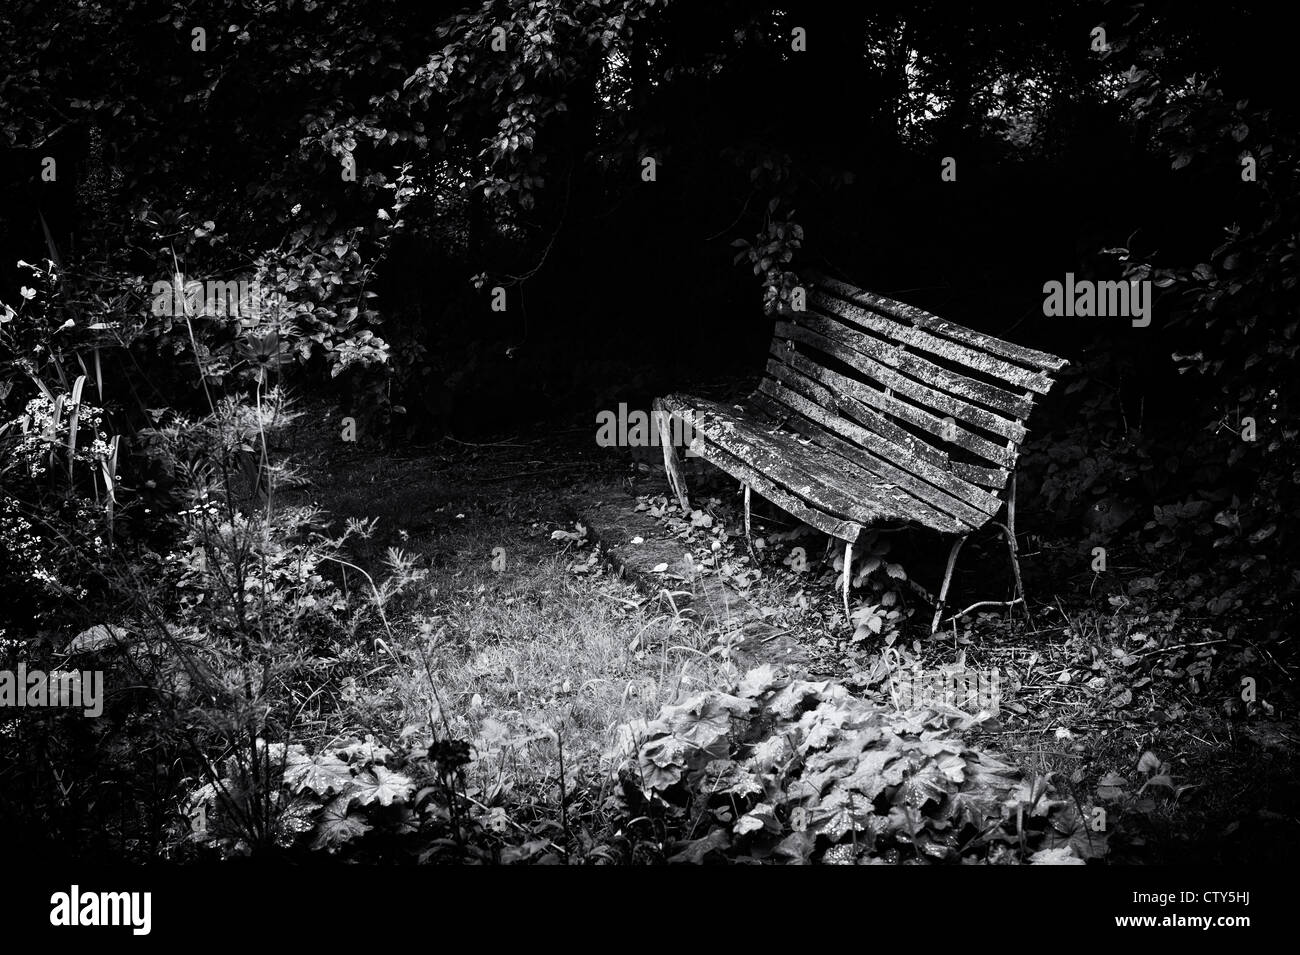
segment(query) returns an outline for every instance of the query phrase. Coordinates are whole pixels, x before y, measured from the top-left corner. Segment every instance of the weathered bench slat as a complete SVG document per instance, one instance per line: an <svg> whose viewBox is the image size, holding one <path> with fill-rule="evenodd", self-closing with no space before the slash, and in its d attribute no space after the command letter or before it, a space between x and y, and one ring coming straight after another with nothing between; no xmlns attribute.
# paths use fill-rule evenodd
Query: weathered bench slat
<svg viewBox="0 0 1300 955"><path fill-rule="evenodd" d="M1022 390L1027 389L1039 393L1047 393L1054 382L1047 375L1012 364L986 352L981 352L950 340L939 337L889 318L881 317L862 306L836 297L815 287L809 293L807 301L819 308L870 332L978 371L1011 384Z"/></svg>
<svg viewBox="0 0 1300 955"><path fill-rule="evenodd" d="M974 485L999 490L1005 485L1008 475L1006 467L1014 464L1014 451L995 445L1000 457L1008 460L1007 466L991 467L954 459L944 450L930 446L859 399L873 395L885 400L891 397L874 391L832 371L814 365L797 352L786 350L784 354L768 360L767 375L792 386L802 377L824 386L825 392L835 396L825 407L836 410L906 450ZM852 389L857 385L863 393ZM774 355L780 346L774 346ZM911 411L911 406L903 405Z"/></svg>
<svg viewBox="0 0 1300 955"><path fill-rule="evenodd" d="M693 452L728 473L749 485L756 491L797 519L835 538L849 542L856 542L862 526L854 522L837 519L803 503L752 467L697 435L690 446Z"/></svg>
<svg viewBox="0 0 1300 955"><path fill-rule="evenodd" d="M745 480L754 477L753 487L770 486L779 489L786 504L793 503L806 510L810 505L837 527L877 521L885 515L866 504L858 488L849 489L833 478L834 470L847 470L847 465L833 462L822 448L800 442L793 433L777 430L775 422L762 422L749 412L729 413L716 402L698 401L688 404L674 395L663 399L665 409L691 424L695 434L691 449L716 463ZM732 464L739 465L743 471L733 469Z"/></svg>
<svg viewBox="0 0 1300 955"><path fill-rule="evenodd" d="M895 391L895 397L902 396L1019 444L1027 432L1022 425L946 393L911 379L859 352L846 343L842 343L803 326L779 320L775 329L775 338L800 343L820 351L854 368L869 379L873 379Z"/></svg>
<svg viewBox="0 0 1300 955"><path fill-rule="evenodd" d="M909 375L923 383L947 392L959 398L977 402L1015 418L1026 417L1032 409L1032 401L993 385L961 375L908 351L902 344L891 344L856 331L843 323L812 310L800 313L791 313L790 317L800 326L809 328L849 346L859 352Z"/></svg>
<svg viewBox="0 0 1300 955"><path fill-rule="evenodd" d="M828 412L803 395L779 382L766 379L760 385L760 391L771 396L826 428L873 452L867 459L872 470L888 480L898 484L914 496L928 503L938 510L974 527L981 526L1001 506L999 501L982 489L974 487L950 474L919 460L905 460L899 457L895 446L857 424Z"/></svg>
<svg viewBox="0 0 1300 955"><path fill-rule="evenodd" d="M939 418L868 385L818 365L796 351L774 345L772 351L778 365L784 363L800 373L824 385L834 394L848 395L875 410L869 421L855 413L855 418L865 425L877 429L879 433L945 467L954 464L946 452L931 447L902 428L884 418L882 414L891 414L1001 468L1013 467L1016 457L1015 451L966 430L954 421L949 425ZM996 480L997 470L982 468L982 480ZM779 376L785 374L770 359L767 372ZM853 414L854 407L850 404L848 411Z"/></svg>
<svg viewBox="0 0 1300 955"><path fill-rule="evenodd" d="M793 494L839 517L862 524L893 520L924 520L930 513L896 485L877 474L865 471L860 461L845 460L814 443L805 443L788 431L778 430L776 421L762 422L750 412L733 413L714 402L699 401L692 407L673 406L675 412L692 423L698 435L740 460L750 462L760 471L777 479Z"/></svg>
<svg viewBox="0 0 1300 955"><path fill-rule="evenodd" d="M760 389L751 395L748 401L772 422L795 431L845 460L854 470L851 492L861 494L867 488L874 494L878 491L886 494L890 501L890 508L898 511L896 517L936 529L950 527L955 532L965 529L965 523L943 512L927 501L918 498L880 472L879 459L862 447L834 434L825 427Z"/></svg>
<svg viewBox="0 0 1300 955"><path fill-rule="evenodd" d="M951 461L950 466L954 473L973 484L989 489L995 493L999 492L1005 488L1010 472L1006 469L993 468L962 461Z"/></svg>
<svg viewBox="0 0 1300 955"><path fill-rule="evenodd" d="M850 472L849 467L814 444L801 442L795 435L740 412L730 413L714 401L700 401L691 407L677 407L675 412L694 426L695 433L739 460L751 462L758 470L775 478L793 494L840 517L863 524L869 524L892 516L873 506L860 472Z"/></svg>
<svg viewBox="0 0 1300 955"><path fill-rule="evenodd" d="M926 330L1039 370L1057 372L1069 364L1066 360L1050 354L990 336L940 318L919 308L862 290L848 284L817 273L808 273L810 280L846 299L875 309L888 316Z"/></svg>
<svg viewBox="0 0 1300 955"><path fill-rule="evenodd" d="M840 457L863 473L867 482L878 485L887 480L872 469L873 458L865 457L861 447L843 438L767 394L756 392L748 400L771 419L779 421ZM897 518L944 533L964 533L970 529L970 525L935 508L927 502L903 493L892 496L892 504L898 508Z"/></svg>
<svg viewBox="0 0 1300 955"><path fill-rule="evenodd" d="M792 388L781 382L768 379L760 384L759 390L860 446L866 466L890 480L896 482L911 494L931 506L977 527L1000 509L1000 500L994 495L928 463L902 456L897 447L853 421L826 410L801 387Z"/></svg>
<svg viewBox="0 0 1300 955"><path fill-rule="evenodd" d="M815 449L800 445L794 435L778 430L768 433L754 421L727 415L714 402L699 402L693 407L674 407L675 412L692 425L696 436L717 447L741 461L750 463L759 471L775 479L790 493L839 517L861 523L879 519L881 515L854 499L852 494L837 486ZM824 465L814 472L808 465Z"/></svg>
<svg viewBox="0 0 1300 955"><path fill-rule="evenodd" d="M786 357L792 359L788 365L776 359L769 359L766 369L769 376L797 390L801 388L826 409L848 415L856 421L896 445L901 452L915 455L940 468L950 469L951 461L948 454L940 449L929 446L901 427L890 422L882 415L858 401L852 391L837 384L828 370L817 367L792 350Z"/></svg>

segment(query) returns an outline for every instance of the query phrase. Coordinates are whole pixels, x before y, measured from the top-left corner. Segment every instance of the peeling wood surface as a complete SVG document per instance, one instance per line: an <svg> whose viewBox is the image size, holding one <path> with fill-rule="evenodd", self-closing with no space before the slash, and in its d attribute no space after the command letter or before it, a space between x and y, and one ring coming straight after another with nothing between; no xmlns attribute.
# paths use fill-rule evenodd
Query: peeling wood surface
<svg viewBox="0 0 1300 955"><path fill-rule="evenodd" d="M767 374L793 386L792 380L810 379L829 394L825 407L833 409L837 407L865 426L939 465L950 468L955 467L948 453L930 445L914 434L888 420L887 415L891 415L994 464L995 469L983 469L985 480L996 480L997 469L1013 466L1016 457L1015 450L993 442L964 428L955 421L948 423L939 417L900 400L869 385L852 380L837 372L819 366L798 352L787 349L773 349L776 360L768 360Z"/></svg>
<svg viewBox="0 0 1300 955"><path fill-rule="evenodd" d="M1033 405L1019 394L959 374L909 352L899 343L890 343L859 332L840 322L811 310L786 316L796 321L777 324L792 324L810 330L913 379L932 389L938 389L967 402L974 402L1018 418L1027 417ZM909 378L903 378L904 386Z"/></svg>
<svg viewBox="0 0 1300 955"><path fill-rule="evenodd" d="M1047 375L1012 364L987 352L982 352L959 343L932 335L922 330L879 315L861 306L814 288L808 293L808 301L822 311L830 313L858 327L886 338L895 340L911 348L934 355L959 365L969 367L1022 389L1044 394L1049 391L1054 381Z"/></svg>
<svg viewBox="0 0 1300 955"><path fill-rule="evenodd" d="M868 483L889 482L871 469L871 461L864 457L862 448L829 431L823 426L801 414L792 413L792 409L767 395L757 393L750 397L754 407L767 415L769 419L778 421L840 457L852 467L867 475ZM903 494L893 496L891 505L899 510L896 518L945 533L965 533L971 529L970 525L941 511L924 501Z"/></svg>
<svg viewBox="0 0 1300 955"><path fill-rule="evenodd" d="M1057 372L1069 364L1066 360L1050 354L1006 341L945 320L912 306L868 292L818 273L809 272L808 277L814 283L844 298L875 309L887 316L1030 367L1046 371Z"/></svg>
<svg viewBox="0 0 1300 955"><path fill-rule="evenodd" d="M801 344L824 353L850 366L863 375L866 380L878 382L890 388L894 399L905 399L1018 443L1028 433L1016 421L975 405L963 399L912 379L848 346L804 326L782 321L777 323L775 333L777 339Z"/></svg>
<svg viewBox="0 0 1300 955"><path fill-rule="evenodd" d="M754 413L730 411L717 403L700 401L689 407L677 406L673 411L692 425L698 439L723 451L769 477L794 496L838 518L860 525L900 519L886 481L864 472L814 444L801 442L797 436ZM906 494L894 491L898 497L906 500Z"/></svg>
<svg viewBox="0 0 1300 955"><path fill-rule="evenodd" d="M937 510L974 527L980 526L1001 508L1000 500L982 489L976 488L917 459L900 454L886 442L852 422L829 413L810 400L779 383L768 380L762 383L760 390L825 428L864 447L871 454L863 456L871 469Z"/></svg>

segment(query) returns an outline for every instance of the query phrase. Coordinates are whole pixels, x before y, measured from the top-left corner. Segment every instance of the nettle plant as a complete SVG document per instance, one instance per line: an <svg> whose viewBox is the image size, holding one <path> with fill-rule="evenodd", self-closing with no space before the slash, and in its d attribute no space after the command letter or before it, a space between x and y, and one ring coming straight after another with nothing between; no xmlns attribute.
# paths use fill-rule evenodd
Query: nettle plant
<svg viewBox="0 0 1300 955"><path fill-rule="evenodd" d="M977 718L945 706L903 712L853 696L840 683L793 679L763 664L726 691L707 691L663 708L656 719L620 726L620 742L611 756L621 788L618 796L630 835L658 842L664 831L678 836L669 862L700 863L712 857L740 862L864 864L961 861L1078 863L1106 854L1106 834L1089 829L1087 808L1057 796L1050 776L1030 780L1007 764L964 743L961 735L976 726Z"/></svg>

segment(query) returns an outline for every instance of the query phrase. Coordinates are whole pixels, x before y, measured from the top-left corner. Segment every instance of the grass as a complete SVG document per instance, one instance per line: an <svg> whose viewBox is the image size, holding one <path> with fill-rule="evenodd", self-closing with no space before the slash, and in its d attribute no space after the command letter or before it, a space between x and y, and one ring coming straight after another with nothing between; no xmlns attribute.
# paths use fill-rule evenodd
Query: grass
<svg viewBox="0 0 1300 955"><path fill-rule="evenodd" d="M566 558L553 556L517 568L507 579L493 571L443 572L428 591L403 609L399 650L428 666L392 680L400 720L410 723L441 707L436 717L454 736L475 741L480 772L496 775L482 785L543 783L554 774L562 744L569 765L595 774L620 725L650 717L685 690L719 677L724 665L707 655L704 638L677 615L660 612L628 584L601 574L574 576ZM429 673L436 683L437 697L431 700Z"/></svg>
<svg viewBox="0 0 1300 955"><path fill-rule="evenodd" d="M394 641L376 619L363 629L364 643L385 642L369 668L348 667L356 676L356 698L345 720L357 733L437 735L472 741L475 759L469 768L470 795L489 805L508 792L516 809L524 802L550 814L579 787L598 792L610 778L603 757L613 747L620 726L651 717L682 693L724 682L730 665L709 652L710 636L678 613L669 601L648 597L595 562L582 572L592 546L551 540L553 529L572 529L574 515L565 509L564 473L536 475L521 486L508 477L536 465L517 444L403 458L301 438L299 444L331 449L306 461L318 481L300 494L317 502L334 517L379 517L378 532L356 550L355 562L377 576L389 547L399 547L429 573L416 589L394 600L385 611ZM348 586L360 585L354 572Z"/></svg>

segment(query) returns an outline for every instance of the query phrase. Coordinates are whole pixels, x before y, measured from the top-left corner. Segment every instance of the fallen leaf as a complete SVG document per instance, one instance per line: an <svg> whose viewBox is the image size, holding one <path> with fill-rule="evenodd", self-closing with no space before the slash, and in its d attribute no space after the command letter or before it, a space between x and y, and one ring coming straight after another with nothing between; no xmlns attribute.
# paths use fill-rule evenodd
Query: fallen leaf
<svg viewBox="0 0 1300 955"><path fill-rule="evenodd" d="M1034 853L1030 858L1030 864L1051 865L1085 865L1084 860L1074 855L1072 850L1069 846L1057 847L1059 848L1044 849Z"/></svg>
<svg viewBox="0 0 1300 955"><path fill-rule="evenodd" d="M1172 778L1166 774L1160 774L1153 776L1147 780L1139 790L1139 794L1145 790L1148 786L1159 786L1173 790L1175 787Z"/></svg>
<svg viewBox="0 0 1300 955"><path fill-rule="evenodd" d="M1145 751L1140 758L1137 768L1139 772L1150 773L1157 771L1161 765L1161 761L1152 751Z"/></svg>

